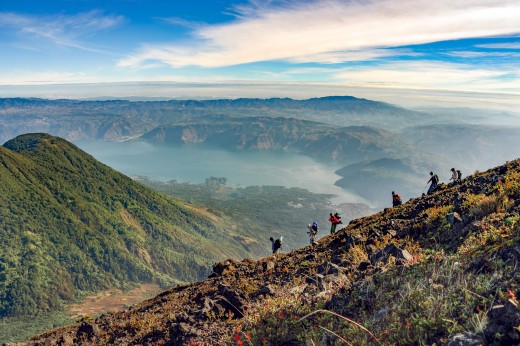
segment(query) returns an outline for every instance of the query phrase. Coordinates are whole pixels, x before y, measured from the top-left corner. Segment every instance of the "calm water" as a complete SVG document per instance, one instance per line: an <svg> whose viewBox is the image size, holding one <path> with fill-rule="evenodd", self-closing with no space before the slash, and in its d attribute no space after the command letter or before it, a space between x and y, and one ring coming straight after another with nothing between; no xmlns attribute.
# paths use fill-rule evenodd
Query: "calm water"
<svg viewBox="0 0 520 346"><path fill-rule="evenodd" d="M155 180L166 181L175 180L179 182L202 183L209 177L226 177L229 186L276 185L280 186L305 188L314 193L324 193L338 195L333 199L333 203L350 202L360 202L362 199L334 185L340 177L333 172L340 166L328 165L317 162L306 156L289 153L280 153L257 151L243 151L231 152L219 149L191 146L179 148L173 147L155 146L148 143L139 142L78 141L74 143L79 147L105 164L127 175L143 175Z"/></svg>

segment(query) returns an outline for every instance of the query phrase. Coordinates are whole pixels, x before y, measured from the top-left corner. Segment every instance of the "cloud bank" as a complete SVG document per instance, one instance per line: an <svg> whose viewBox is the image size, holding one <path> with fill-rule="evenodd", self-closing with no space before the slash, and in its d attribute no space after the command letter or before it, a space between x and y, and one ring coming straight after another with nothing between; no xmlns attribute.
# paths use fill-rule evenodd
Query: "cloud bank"
<svg viewBox="0 0 520 346"><path fill-rule="evenodd" d="M478 37L520 34L520 2L516 0L473 0L451 1L411 0L353 1L323 0L319 1L288 1L276 6L262 6L240 7L240 12L234 21L224 24L203 26L193 30L193 41L183 45L170 44L156 45L145 45L133 54L119 61L117 66L127 68L137 68L149 61L159 61L174 67L194 66L207 67L221 67L263 61L283 60L293 62L335 63L354 60L366 50L365 57L374 58L400 53L385 48L406 46L441 41Z"/></svg>

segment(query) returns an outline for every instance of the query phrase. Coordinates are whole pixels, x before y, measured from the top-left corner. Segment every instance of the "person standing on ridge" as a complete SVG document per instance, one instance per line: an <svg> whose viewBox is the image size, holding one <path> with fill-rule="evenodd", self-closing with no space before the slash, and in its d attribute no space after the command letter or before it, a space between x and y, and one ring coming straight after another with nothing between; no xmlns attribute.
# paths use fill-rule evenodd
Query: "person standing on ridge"
<svg viewBox="0 0 520 346"><path fill-rule="evenodd" d="M393 191L392 192L392 203L393 207L396 207L402 204L402 202L401 198L398 194Z"/></svg>
<svg viewBox="0 0 520 346"><path fill-rule="evenodd" d="M281 249L282 241L283 237L282 237L279 239L274 240L273 237L270 237L270 240L272 244L272 253L274 254L279 253L277 252Z"/></svg>
<svg viewBox="0 0 520 346"><path fill-rule="evenodd" d="M436 189L438 185L439 179L437 175L432 172L430 172L430 176L431 176L427 183L427 184L431 182L431 184L427 192L427 194L432 194Z"/></svg>
<svg viewBox="0 0 520 346"><path fill-rule="evenodd" d="M308 224L307 226L309 230L307 233L309 234L310 242L310 244L316 244L316 235L318 231L318 225L317 221L313 221L312 224Z"/></svg>
<svg viewBox="0 0 520 346"><path fill-rule="evenodd" d="M330 234L334 234L336 229L336 227L339 222L338 218L331 212L328 221L332 222L331 223L331 225Z"/></svg>

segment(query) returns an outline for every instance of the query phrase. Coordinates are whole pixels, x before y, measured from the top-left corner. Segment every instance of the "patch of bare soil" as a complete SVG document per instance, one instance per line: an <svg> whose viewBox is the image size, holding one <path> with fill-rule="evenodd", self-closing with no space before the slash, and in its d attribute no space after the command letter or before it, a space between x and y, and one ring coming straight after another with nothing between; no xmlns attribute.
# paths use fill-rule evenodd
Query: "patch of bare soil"
<svg viewBox="0 0 520 346"><path fill-rule="evenodd" d="M106 291L100 292L93 296L88 297L81 303L68 305L68 310L73 314L72 318L75 319L85 316L93 317L107 311L118 311L142 301L153 297L163 290L157 284L143 284L135 289L128 291L123 291L114 288Z"/></svg>

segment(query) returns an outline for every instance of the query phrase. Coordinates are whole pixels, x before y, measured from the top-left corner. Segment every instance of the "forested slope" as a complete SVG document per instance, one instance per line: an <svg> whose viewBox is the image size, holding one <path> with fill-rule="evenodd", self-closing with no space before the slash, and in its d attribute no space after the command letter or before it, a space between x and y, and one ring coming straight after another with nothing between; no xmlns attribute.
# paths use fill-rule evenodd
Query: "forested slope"
<svg viewBox="0 0 520 346"><path fill-rule="evenodd" d="M59 309L62 303L77 297L78 293L91 292L111 287L125 288L140 282L157 282L164 286L203 278L207 275L211 262L226 257L244 257L250 254L243 245L240 237L233 236L225 231L219 218L204 216L185 207L182 203L158 193L105 166L70 143L59 138L44 134L27 134L6 142L0 149L0 304L0 317L39 314Z"/></svg>

